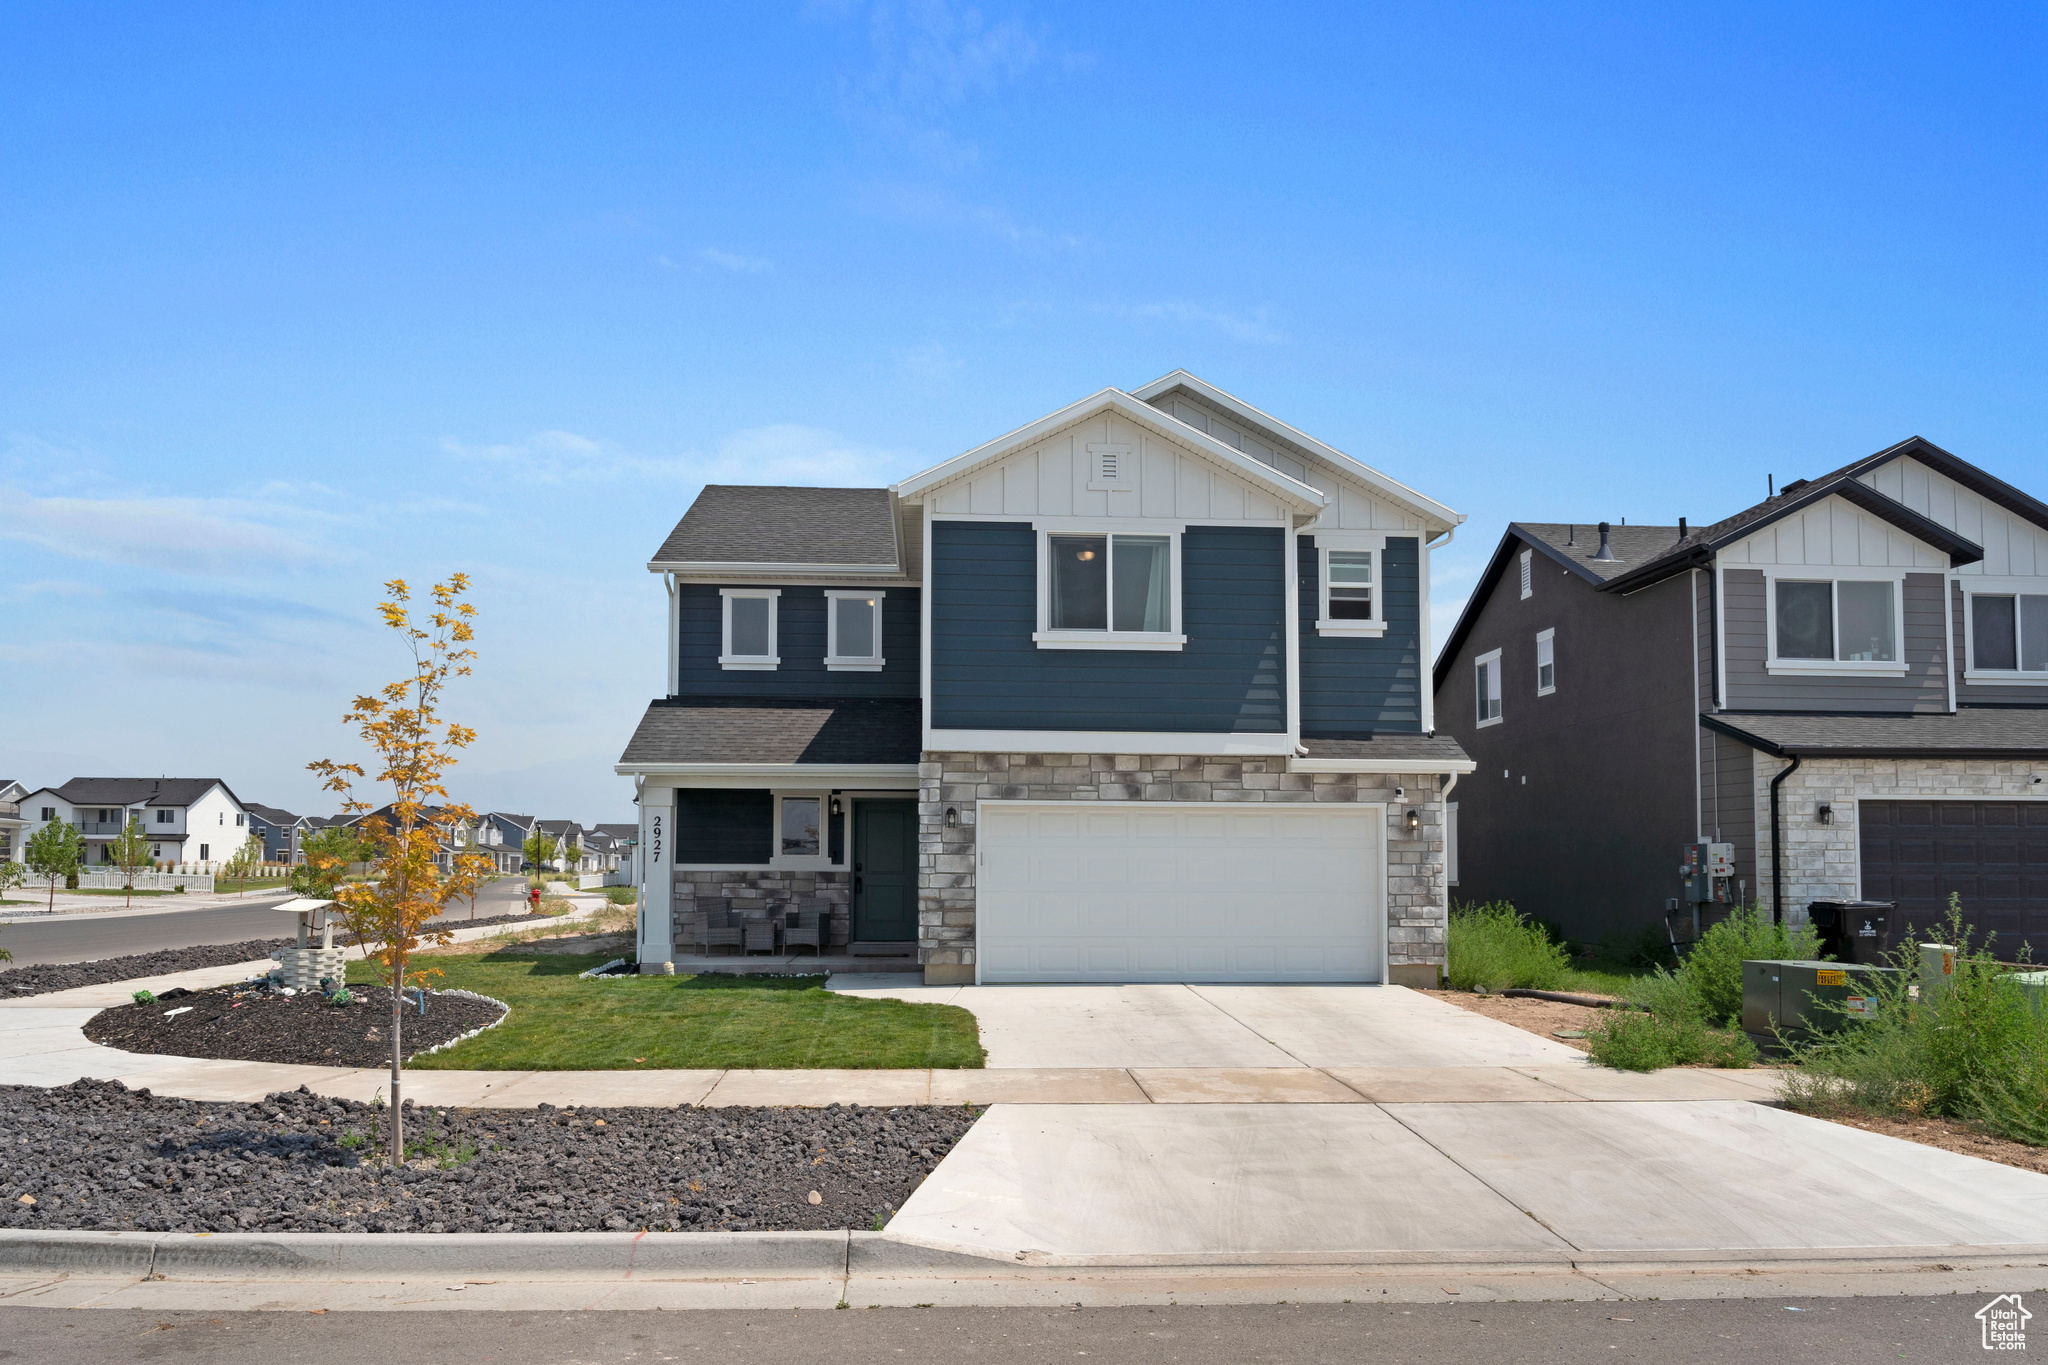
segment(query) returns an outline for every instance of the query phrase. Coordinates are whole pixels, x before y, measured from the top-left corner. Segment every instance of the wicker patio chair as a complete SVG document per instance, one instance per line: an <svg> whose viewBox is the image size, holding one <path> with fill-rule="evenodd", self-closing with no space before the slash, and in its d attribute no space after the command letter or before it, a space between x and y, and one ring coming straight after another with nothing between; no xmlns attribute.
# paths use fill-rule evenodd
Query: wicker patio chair
<svg viewBox="0 0 2048 1365"><path fill-rule="evenodd" d="M707 907L700 911L698 918L697 943L700 952L708 954L713 947L726 947L743 948L744 937L742 923L734 913L729 900L718 903L718 908Z"/></svg>
<svg viewBox="0 0 2048 1365"><path fill-rule="evenodd" d="M777 923L773 918L764 917L743 919L744 933L744 954L764 951L772 954L777 951Z"/></svg>
<svg viewBox="0 0 2048 1365"><path fill-rule="evenodd" d="M825 929L824 903L816 900L804 900L794 909L785 911L782 934L784 951L806 945L812 947L815 955L822 955Z"/></svg>

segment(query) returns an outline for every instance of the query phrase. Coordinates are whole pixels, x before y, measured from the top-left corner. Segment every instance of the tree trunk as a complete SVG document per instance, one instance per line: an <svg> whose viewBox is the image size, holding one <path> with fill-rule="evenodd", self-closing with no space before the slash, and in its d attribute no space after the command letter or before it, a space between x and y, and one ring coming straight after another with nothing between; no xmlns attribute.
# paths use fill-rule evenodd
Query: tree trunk
<svg viewBox="0 0 2048 1365"><path fill-rule="evenodd" d="M391 1059L390 1085L391 1089L390 1164L395 1170L404 1166L404 1145L401 1089L403 1052L401 1039L402 1035L403 985L404 978L403 959L394 954L394 968L392 976Z"/></svg>

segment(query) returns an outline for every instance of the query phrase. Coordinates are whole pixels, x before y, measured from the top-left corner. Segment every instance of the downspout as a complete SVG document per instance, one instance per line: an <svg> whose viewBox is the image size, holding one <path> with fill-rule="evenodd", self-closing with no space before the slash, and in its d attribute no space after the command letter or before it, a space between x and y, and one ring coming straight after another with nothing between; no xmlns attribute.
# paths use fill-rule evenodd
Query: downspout
<svg viewBox="0 0 2048 1365"><path fill-rule="evenodd" d="M1770 781L1770 814L1772 849L1772 864L1773 924L1783 924L1782 895L1782 865L1780 803L1780 787L1784 780L1797 771L1801 763L1800 755L1790 755L1791 763Z"/></svg>

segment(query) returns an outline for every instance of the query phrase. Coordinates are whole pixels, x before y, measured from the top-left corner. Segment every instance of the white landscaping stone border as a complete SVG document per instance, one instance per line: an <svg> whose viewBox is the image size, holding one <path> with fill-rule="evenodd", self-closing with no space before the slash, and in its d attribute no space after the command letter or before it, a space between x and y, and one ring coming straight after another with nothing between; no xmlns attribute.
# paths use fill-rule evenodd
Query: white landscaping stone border
<svg viewBox="0 0 2048 1365"><path fill-rule="evenodd" d="M408 1064L417 1059L449 1049L490 1029L498 1027L509 1017L510 1009L506 1002L461 988L438 990L434 994L480 1001L500 1006L502 1013L497 1019L448 1041L409 1056L406 1060Z"/></svg>

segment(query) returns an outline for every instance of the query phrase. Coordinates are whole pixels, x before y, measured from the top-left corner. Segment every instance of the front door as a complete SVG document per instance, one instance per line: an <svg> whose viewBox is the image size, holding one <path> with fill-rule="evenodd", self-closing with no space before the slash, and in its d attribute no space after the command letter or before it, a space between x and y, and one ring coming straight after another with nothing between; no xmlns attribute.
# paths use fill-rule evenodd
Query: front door
<svg viewBox="0 0 2048 1365"><path fill-rule="evenodd" d="M918 811L915 801L867 800L854 802L852 937L854 942L911 942L917 940L916 832Z"/></svg>

